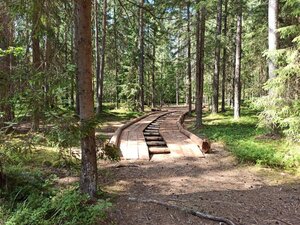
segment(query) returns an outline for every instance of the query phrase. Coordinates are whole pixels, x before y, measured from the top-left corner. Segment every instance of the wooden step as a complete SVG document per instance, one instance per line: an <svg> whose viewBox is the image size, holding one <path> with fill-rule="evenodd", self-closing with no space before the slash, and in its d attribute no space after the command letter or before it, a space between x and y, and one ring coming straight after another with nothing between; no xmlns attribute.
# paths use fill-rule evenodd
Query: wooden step
<svg viewBox="0 0 300 225"><path fill-rule="evenodd" d="M149 146L166 146L166 145L165 141L146 141L146 144Z"/></svg>
<svg viewBox="0 0 300 225"><path fill-rule="evenodd" d="M146 139L144 140L149 141L163 141L163 138L160 136L148 136L144 138Z"/></svg>
<svg viewBox="0 0 300 225"><path fill-rule="evenodd" d="M153 122L149 125L157 126L155 125L160 125L161 123L157 121L155 122Z"/></svg>
<svg viewBox="0 0 300 225"><path fill-rule="evenodd" d="M160 136L159 132L144 132L144 136Z"/></svg>
<svg viewBox="0 0 300 225"><path fill-rule="evenodd" d="M170 150L166 147L149 147L149 152L152 154L163 154L170 153Z"/></svg>
<svg viewBox="0 0 300 225"><path fill-rule="evenodd" d="M150 130L146 128L144 131L144 133L159 133L158 130Z"/></svg>
<svg viewBox="0 0 300 225"><path fill-rule="evenodd" d="M149 126L145 129L152 130L159 130L159 127L155 126Z"/></svg>

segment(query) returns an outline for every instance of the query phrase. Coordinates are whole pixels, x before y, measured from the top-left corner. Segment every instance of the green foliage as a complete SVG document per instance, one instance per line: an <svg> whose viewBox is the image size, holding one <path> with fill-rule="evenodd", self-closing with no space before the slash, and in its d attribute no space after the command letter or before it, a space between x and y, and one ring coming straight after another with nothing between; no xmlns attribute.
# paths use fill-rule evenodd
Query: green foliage
<svg viewBox="0 0 300 225"><path fill-rule="evenodd" d="M10 55L11 54L16 57L20 56L24 56L25 52L25 49L22 47L14 47L10 46L10 47L7 48L9 49L4 50L0 48L0 57L2 57L6 55Z"/></svg>
<svg viewBox="0 0 300 225"><path fill-rule="evenodd" d="M82 194L74 188L62 191L61 191L51 196L47 197L37 194L30 195L24 202L17 204L16 208L6 222L5 225L33 224L31 225L63 224L70 225L93 224L97 221L104 218L106 209L112 205L108 202L103 200L98 200L95 202L90 202L88 196Z"/></svg>
<svg viewBox="0 0 300 225"><path fill-rule="evenodd" d="M295 142L300 142L300 102L299 98L300 92L299 93L300 71L300 55L299 51L300 41L300 27L297 21L297 18L300 14L299 5L299 1L295 0L289 0L283 4L281 13L286 21L278 30L281 40L281 48L274 52L270 52L266 54L269 58L271 57L275 59L277 68L276 73L276 78L268 80L265 85L265 90L269 92L268 96L261 97L255 100L254 104L257 109L261 110L259 117L259 126L268 128L272 132L282 133Z"/></svg>
<svg viewBox="0 0 300 225"><path fill-rule="evenodd" d="M61 190L56 187L57 176L55 175L46 176L41 172L37 170L27 169L23 166L11 166L6 169L6 177L7 183L5 189L0 189L0 198L3 203L0 209L0 215L5 213L5 217L0 217L0 224L11 225L25 225L30 224L34 225L59 224L94 224L105 216L105 210L112 205L108 201L104 200L91 201L88 196L79 192L76 186Z"/></svg>
<svg viewBox="0 0 300 225"><path fill-rule="evenodd" d="M46 133L46 136L48 141L51 146L54 146L60 149L71 149L69 148L75 147L79 145L80 137L80 130L79 123L78 119L74 117L74 115L67 113L62 112L58 114L54 112L49 115L48 123L52 124L51 126Z"/></svg>
<svg viewBox="0 0 300 225"><path fill-rule="evenodd" d="M242 118L238 121L232 120L232 112L230 111L226 113L215 115L208 115L204 118L205 124L203 128L199 132L204 134L211 140L223 142L228 150L232 152L240 162L247 162L265 165L267 166L284 168L289 169L296 169L300 167L300 159L299 146L285 141L277 136L269 136L265 135L265 130L256 126L258 120L257 116L257 112L243 109Z"/></svg>
<svg viewBox="0 0 300 225"><path fill-rule="evenodd" d="M30 170L23 165L10 165L5 168L6 183L4 189L0 189L0 193L1 197L5 197L5 199L9 202L11 207L14 208L18 203L26 200L31 194L36 193L43 193L47 195L51 194L52 178L45 180L41 171L34 169Z"/></svg>
<svg viewBox="0 0 300 225"><path fill-rule="evenodd" d="M103 144L105 145L101 147L99 152L98 154L98 158L106 160L115 161L120 161L120 157L119 152L120 154L120 149L113 145L107 144Z"/></svg>

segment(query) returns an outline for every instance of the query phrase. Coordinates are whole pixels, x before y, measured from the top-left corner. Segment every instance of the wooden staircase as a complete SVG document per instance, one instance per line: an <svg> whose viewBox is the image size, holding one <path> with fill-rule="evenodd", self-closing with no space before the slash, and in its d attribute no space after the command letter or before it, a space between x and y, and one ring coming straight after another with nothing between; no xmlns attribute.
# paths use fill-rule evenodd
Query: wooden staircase
<svg viewBox="0 0 300 225"><path fill-rule="evenodd" d="M148 148L150 154L166 154L170 153L170 151L166 143L163 138L159 133L160 125L166 118L167 115L163 115L165 116L160 117L149 124L143 132Z"/></svg>

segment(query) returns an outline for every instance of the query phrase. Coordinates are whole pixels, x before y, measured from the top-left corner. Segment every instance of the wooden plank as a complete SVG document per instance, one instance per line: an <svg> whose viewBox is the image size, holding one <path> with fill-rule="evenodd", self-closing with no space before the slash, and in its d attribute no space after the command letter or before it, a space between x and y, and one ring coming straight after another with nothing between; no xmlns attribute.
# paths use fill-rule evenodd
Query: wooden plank
<svg viewBox="0 0 300 225"><path fill-rule="evenodd" d="M164 139L160 136L146 136L145 139L147 141L161 141Z"/></svg>
<svg viewBox="0 0 300 225"><path fill-rule="evenodd" d="M163 154L170 153L170 149L166 147L149 147L149 152L153 154Z"/></svg>
<svg viewBox="0 0 300 225"><path fill-rule="evenodd" d="M149 153L147 144L146 144L143 132L146 127L155 120L162 115L166 114L168 112L162 112L154 114L153 114L143 118L135 123L132 124L122 131L122 132L120 140L120 145L121 153L124 159L145 159L149 160Z"/></svg>
<svg viewBox="0 0 300 225"><path fill-rule="evenodd" d="M166 146L166 142L164 141L146 141L146 144L149 146Z"/></svg>
<svg viewBox="0 0 300 225"><path fill-rule="evenodd" d="M153 132L149 133L151 132L144 132L144 136L160 136L160 133L156 132L155 133Z"/></svg>

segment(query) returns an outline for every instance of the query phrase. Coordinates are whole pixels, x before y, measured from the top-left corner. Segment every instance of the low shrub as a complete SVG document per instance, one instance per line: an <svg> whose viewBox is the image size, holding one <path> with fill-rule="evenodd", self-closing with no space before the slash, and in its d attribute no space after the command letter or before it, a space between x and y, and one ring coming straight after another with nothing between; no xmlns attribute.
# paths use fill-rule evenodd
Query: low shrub
<svg viewBox="0 0 300 225"><path fill-rule="evenodd" d="M88 196L82 194L74 188L62 191L61 191L52 196L46 197L41 194L32 194L23 202L18 204L15 210L13 211L5 224L10 225L28 224L37 225L50 225L54 224L59 225L59 224L70 225L95 224L99 220L105 218L105 210L112 205L104 200L99 200L94 203L90 203Z"/></svg>

